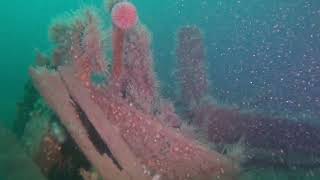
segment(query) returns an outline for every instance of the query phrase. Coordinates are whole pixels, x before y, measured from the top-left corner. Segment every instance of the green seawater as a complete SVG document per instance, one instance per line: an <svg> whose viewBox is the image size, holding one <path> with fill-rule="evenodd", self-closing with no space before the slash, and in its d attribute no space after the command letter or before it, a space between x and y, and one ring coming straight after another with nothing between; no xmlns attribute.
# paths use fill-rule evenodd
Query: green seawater
<svg viewBox="0 0 320 180"><path fill-rule="evenodd" d="M7 126L12 126L12 122L15 118L16 106L17 101L22 98L24 85L29 77L28 74L28 68L34 61L36 49L43 49L45 50L49 48L48 35L48 28L53 18L60 13L79 7L82 3L78 1L51 1L41 2L32 0L27 2L19 0L15 0L11 1L0 1L1 10L0 15L1 29L0 31L2 35L0 39L1 41L1 47L0 54L2 58L1 63L1 73L0 77L2 84L1 86L0 121Z"/></svg>
<svg viewBox="0 0 320 180"><path fill-rule="evenodd" d="M206 49L207 69L211 85L212 95L219 103L250 111L254 111L276 117L283 117L310 123L319 123L320 115L320 0L131 0L137 7L141 22L146 25L152 34L154 61L155 59L155 70L159 79L163 96L173 98L176 92L175 59L176 36L179 28L186 25L197 25L203 31ZM11 130L17 117L17 103L21 101L24 95L24 86L29 79L28 68L34 63L37 50L50 54L52 46L48 37L48 29L55 18L60 15L89 5L97 7L101 17L105 18L108 23L110 17L106 12L104 2L100 0L49 0L45 1L35 0L24 1L20 0L1 0L0 5L0 81L1 85L0 94L0 126ZM280 170L275 167L263 169L256 168L243 174L243 179L254 180L289 180L302 179L315 180L320 179L319 167L300 170ZM16 131L4 134L0 133L0 180L7 180L1 172L5 171L8 158L4 160L3 157L12 157L16 155L1 150L8 148L8 144L14 144ZM18 146L11 147L16 150L17 157L20 153L24 157L23 163L30 164L31 170L20 170L14 163L10 167L18 174L29 172L42 179L38 169ZM2 139L9 139L10 143Z"/></svg>

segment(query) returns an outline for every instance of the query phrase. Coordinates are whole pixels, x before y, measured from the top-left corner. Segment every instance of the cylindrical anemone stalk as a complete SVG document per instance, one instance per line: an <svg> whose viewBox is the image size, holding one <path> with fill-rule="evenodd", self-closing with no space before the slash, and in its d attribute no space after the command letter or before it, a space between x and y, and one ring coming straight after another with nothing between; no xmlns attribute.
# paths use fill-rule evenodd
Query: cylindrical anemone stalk
<svg viewBox="0 0 320 180"><path fill-rule="evenodd" d="M186 108L191 108L199 106L208 92L208 82L205 65L205 49L203 40L203 36L199 28L195 26L182 27L178 34L178 42L176 51L177 55L178 74L177 75L181 90L181 101Z"/></svg>
<svg viewBox="0 0 320 180"><path fill-rule="evenodd" d="M135 107L149 114L153 114L158 111L159 105L159 97L158 86L156 76L154 72L153 63L153 58L151 50L151 38L148 30L143 26L139 25L126 34L124 42L123 63L123 71L120 82L121 86L121 91L128 102L132 104Z"/></svg>
<svg viewBox="0 0 320 180"><path fill-rule="evenodd" d="M122 60L123 56L122 57L124 38L124 31L121 30L116 27L113 27L113 31L112 36L113 40L112 44L113 48L113 63L112 78L113 80L117 80L120 76L122 69L122 64L123 64Z"/></svg>
<svg viewBox="0 0 320 180"><path fill-rule="evenodd" d="M113 35L112 33L113 41L113 67L112 78L115 80L119 79L120 76L122 71L123 62L124 38L126 31L130 30L131 29L136 25L138 21L138 17L136 9L134 5L128 2L124 1L123 2L119 2L114 5L113 6L111 11L113 26Z"/></svg>

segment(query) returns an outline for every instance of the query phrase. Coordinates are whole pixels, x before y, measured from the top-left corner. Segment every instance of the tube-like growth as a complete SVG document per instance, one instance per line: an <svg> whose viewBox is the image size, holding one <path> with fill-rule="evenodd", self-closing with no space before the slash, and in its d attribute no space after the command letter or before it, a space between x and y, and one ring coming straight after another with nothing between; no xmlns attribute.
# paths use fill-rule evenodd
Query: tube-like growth
<svg viewBox="0 0 320 180"><path fill-rule="evenodd" d="M123 61L123 53L124 47L123 47L125 32L131 29L137 24L138 18L138 17L135 6L128 2L119 2L113 6L111 11L113 26L114 24L113 31L113 74L113 79L118 79L120 76L122 71Z"/></svg>

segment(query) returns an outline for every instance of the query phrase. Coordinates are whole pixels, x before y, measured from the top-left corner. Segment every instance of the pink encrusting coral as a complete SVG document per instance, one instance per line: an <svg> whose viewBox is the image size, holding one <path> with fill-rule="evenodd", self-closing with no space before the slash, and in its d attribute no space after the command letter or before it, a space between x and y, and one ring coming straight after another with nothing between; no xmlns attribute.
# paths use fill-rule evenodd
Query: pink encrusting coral
<svg viewBox="0 0 320 180"><path fill-rule="evenodd" d="M117 53L120 53L120 74L116 74L117 79L112 79L110 83L106 80L110 73L116 73L107 71L99 29L91 12L87 11L82 19L77 18L73 21L71 26L66 26L65 32L70 33L71 39L68 54L63 57L69 57L66 63L60 65L57 69L49 70L45 68L32 68L31 72L35 85L42 95L57 114L71 135L92 164L96 167L104 179L126 179L138 180L149 179L177 180L200 179L232 179L239 169L236 163L218 153L198 144L195 140L185 137L178 131L170 127L179 125L167 125L166 123L176 122L180 123L180 119L177 115L172 104L162 99L159 95L156 78L153 69L153 61L150 46L150 37L148 31L139 24L128 30L124 33L122 48L117 48ZM118 65L118 61L114 59L113 66Z"/></svg>

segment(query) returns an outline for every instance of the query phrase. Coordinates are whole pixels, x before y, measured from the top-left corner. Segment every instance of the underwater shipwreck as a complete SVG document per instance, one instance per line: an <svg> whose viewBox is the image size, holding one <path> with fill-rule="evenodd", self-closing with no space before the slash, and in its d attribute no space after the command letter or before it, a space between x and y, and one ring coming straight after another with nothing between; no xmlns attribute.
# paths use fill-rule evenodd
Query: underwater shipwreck
<svg viewBox="0 0 320 180"><path fill-rule="evenodd" d="M175 99L164 98L161 94L157 77L154 70L151 43L152 38L150 33L140 20L136 7L130 1L111 1L106 8L111 18L111 27L103 27L107 20L100 17L94 8L85 8L55 22L50 29L50 38L55 45L50 56L38 52L35 65L30 68L31 81L26 85L26 93L24 101L19 104L20 117L15 126L20 132L20 137L25 144L27 150L43 174L51 179L122 180L207 180L211 179L236 180L251 167L276 167L302 169L318 169L320 162L316 158L320 151L320 126L283 118L273 118L218 105L209 94L211 86L206 73L206 56L203 33L197 26L184 26L177 32L176 57L177 61L176 78L179 94Z"/></svg>

